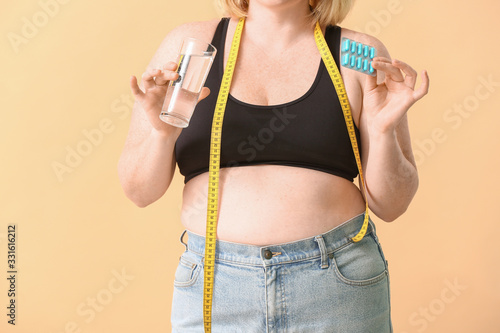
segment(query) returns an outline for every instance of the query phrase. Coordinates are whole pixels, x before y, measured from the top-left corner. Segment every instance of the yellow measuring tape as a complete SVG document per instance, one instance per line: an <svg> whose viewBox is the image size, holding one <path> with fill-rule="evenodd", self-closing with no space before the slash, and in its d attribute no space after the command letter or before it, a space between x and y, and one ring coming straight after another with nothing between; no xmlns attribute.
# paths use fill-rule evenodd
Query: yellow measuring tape
<svg viewBox="0 0 500 333"><path fill-rule="evenodd" d="M359 173L361 186L365 197L365 203L366 207L363 225L358 234L352 238L352 242L359 242L365 235L368 227L369 217L369 211L367 197L366 185L363 174L361 160L354 127L351 110L345 87L337 66L321 30L319 23L316 23L314 34L316 43L319 51L333 83L339 99L343 112L349 135Z"/></svg>
<svg viewBox="0 0 500 333"><path fill-rule="evenodd" d="M213 291L216 243L216 234L218 215L218 199L221 141L223 118L239 49L244 23L244 18L240 18L234 34L229 55L218 96L212 124L210 151L208 196L204 270L204 284L203 307L205 332L211 332ZM333 57L324 38L320 27L317 22L314 33L317 46L337 92L343 111L361 180L362 187L366 198L366 191L359 152L349 103L343 82ZM364 236L368 226L368 205L366 202L366 212L364 222L360 231L352 240L358 243Z"/></svg>
<svg viewBox="0 0 500 333"><path fill-rule="evenodd" d="M203 299L204 323L205 332L211 332L211 319L213 291L215 258L216 238L216 234L218 215L218 192L220 161L221 141L223 118L238 53L241 36L244 24L244 18L240 18L233 38L229 56L224 73L216 104L212 125L210 149L209 182L207 212L206 238L205 245L204 272L204 295Z"/></svg>

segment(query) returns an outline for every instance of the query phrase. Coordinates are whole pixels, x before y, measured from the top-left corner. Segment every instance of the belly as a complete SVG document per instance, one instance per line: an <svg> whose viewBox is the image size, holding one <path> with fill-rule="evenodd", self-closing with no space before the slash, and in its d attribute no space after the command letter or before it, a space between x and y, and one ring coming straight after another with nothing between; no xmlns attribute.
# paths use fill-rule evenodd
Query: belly
<svg viewBox="0 0 500 333"><path fill-rule="evenodd" d="M217 238L221 240L254 245L267 245L288 242L317 235L327 231L364 212L365 207L364 200L357 186L346 179L319 171L296 167L269 165L258 165L220 169L219 194L219 214L217 232ZM184 187L181 220L186 229L201 235L205 235L207 209L208 173L204 173L190 180Z"/></svg>

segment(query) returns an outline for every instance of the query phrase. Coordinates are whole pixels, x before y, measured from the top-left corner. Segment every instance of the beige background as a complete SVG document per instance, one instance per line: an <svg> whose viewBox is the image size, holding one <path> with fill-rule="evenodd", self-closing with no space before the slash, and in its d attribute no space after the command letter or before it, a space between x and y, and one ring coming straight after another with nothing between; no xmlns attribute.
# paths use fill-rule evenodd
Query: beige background
<svg viewBox="0 0 500 333"><path fill-rule="evenodd" d="M163 1L130 1L28 0L20 2L3 2L0 17L1 48L0 85L2 108L0 123L1 161L0 185L0 332L52 333L73 332L168 332L173 273L183 248L177 240L182 228L178 220L183 180L177 173L171 188L161 200L144 209L137 208L124 197L117 178L116 166L129 125L132 98L128 85L129 75L140 76L162 39L170 29L182 22L215 18L220 14L210 0L192 0L187 11L183 2ZM431 77L431 93L411 109L410 116L412 136L421 178L420 189L409 211L395 223L387 224L375 218L391 271L393 319L396 332L500 332L499 246L498 177L500 74L498 41L500 2L493 0L461 1L400 0L359 0L344 26L373 34L383 41L393 56L408 62L418 70L427 69ZM17 326L7 325L7 224L17 224ZM125 272L126 280L115 278Z"/></svg>

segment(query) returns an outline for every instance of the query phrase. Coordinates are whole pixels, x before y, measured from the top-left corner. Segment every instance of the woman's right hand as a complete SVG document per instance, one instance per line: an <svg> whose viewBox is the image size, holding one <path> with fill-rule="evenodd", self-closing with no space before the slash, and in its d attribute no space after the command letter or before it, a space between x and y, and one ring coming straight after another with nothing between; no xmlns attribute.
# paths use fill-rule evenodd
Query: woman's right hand
<svg viewBox="0 0 500 333"><path fill-rule="evenodd" d="M178 74L176 73L177 65L175 62L168 62L162 66L161 70L159 69L150 69L142 74L142 83L145 91L144 92L139 88L136 77L132 76L130 79L130 84L132 92L136 100L140 103L146 114L149 122L156 131L160 134L169 135L175 127L162 121L159 117L170 81L178 79ZM207 87L203 87L198 102L209 95L210 91Z"/></svg>

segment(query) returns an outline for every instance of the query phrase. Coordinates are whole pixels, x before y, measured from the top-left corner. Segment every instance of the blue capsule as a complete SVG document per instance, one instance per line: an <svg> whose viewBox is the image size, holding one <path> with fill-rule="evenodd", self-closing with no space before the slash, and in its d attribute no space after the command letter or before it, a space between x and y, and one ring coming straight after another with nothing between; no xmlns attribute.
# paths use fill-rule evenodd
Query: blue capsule
<svg viewBox="0 0 500 333"><path fill-rule="evenodd" d="M370 61L369 70L370 74L373 74L375 71L373 67L372 68L372 64Z"/></svg>
<svg viewBox="0 0 500 333"><path fill-rule="evenodd" d="M375 56L375 48L371 47L370 49L370 53L369 55L370 59L373 59Z"/></svg>
<svg viewBox="0 0 500 333"><path fill-rule="evenodd" d="M357 60L357 69L361 69L362 67L362 59L360 56Z"/></svg>
<svg viewBox="0 0 500 333"><path fill-rule="evenodd" d="M357 51L358 55L362 55L363 49L363 44L359 43L357 49Z"/></svg>
<svg viewBox="0 0 500 333"><path fill-rule="evenodd" d="M368 57L369 55L369 46L367 46L365 45L363 49L363 55L364 57Z"/></svg>
<svg viewBox="0 0 500 333"><path fill-rule="evenodd" d="M342 58L342 66L345 66L349 64L349 54L345 54Z"/></svg>
<svg viewBox="0 0 500 333"><path fill-rule="evenodd" d="M368 70L368 60L366 59L364 60L363 61L363 70L366 71Z"/></svg>
<svg viewBox="0 0 500 333"><path fill-rule="evenodd" d="M350 41L349 39L345 39L342 47L342 51L344 52L348 52L350 48Z"/></svg>
<svg viewBox="0 0 500 333"><path fill-rule="evenodd" d="M357 48L356 42L352 41L351 44L351 53L355 53L356 52L356 48Z"/></svg>
<svg viewBox="0 0 500 333"><path fill-rule="evenodd" d="M349 66L350 64L350 67L354 68L356 64L356 58L355 56L351 56L350 62Z"/></svg>

